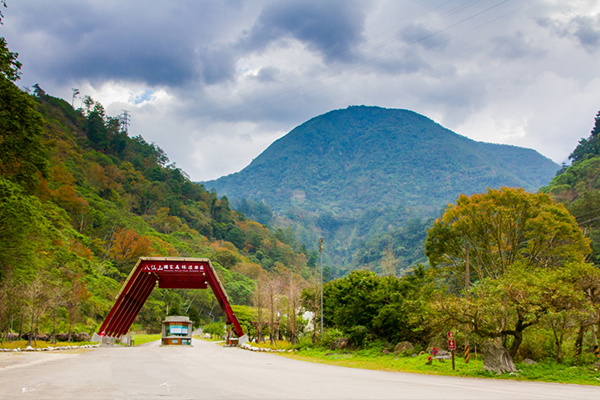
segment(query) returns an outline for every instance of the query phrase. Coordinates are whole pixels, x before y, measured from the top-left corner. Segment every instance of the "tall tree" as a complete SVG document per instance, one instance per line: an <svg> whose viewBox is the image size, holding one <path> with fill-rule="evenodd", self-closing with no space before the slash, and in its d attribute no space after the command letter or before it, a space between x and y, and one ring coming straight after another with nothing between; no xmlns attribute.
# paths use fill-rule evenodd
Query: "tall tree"
<svg viewBox="0 0 600 400"><path fill-rule="evenodd" d="M30 192L34 191L39 180L39 175L46 177L48 170L47 158L43 138L44 133L41 115L36 110L36 105L30 96L23 92L7 76L3 69L0 78L0 176L4 177L20 184L27 188Z"/></svg>
<svg viewBox="0 0 600 400"><path fill-rule="evenodd" d="M594 126L588 138L582 138L577 146L569 156L569 158L573 163L579 161L583 160L587 158L595 156L600 155L600 110L595 117L595 121Z"/></svg>
<svg viewBox="0 0 600 400"><path fill-rule="evenodd" d="M583 235L575 220L562 205L553 203L548 195L528 193L521 189L502 188L471 196L460 196L455 205L450 205L441 219L437 220L429 231L425 245L427 255L435 273L447 283L451 295L437 300L437 308L449 319L469 326L472 331L483 337L513 336L510 352L514 357L522 341L525 329L539 322L541 318L553 308L557 311L566 309L565 304L573 303L572 299L556 305L556 297L567 298L572 289L568 276L586 267L585 256L590 252L589 241ZM464 292L466 253L467 244L469 248L470 260L469 281L476 283L475 288L467 297ZM547 290L552 287L552 282L565 282L555 289L555 299Z"/></svg>
<svg viewBox="0 0 600 400"><path fill-rule="evenodd" d="M433 226L428 232L425 244L425 252L434 270L448 278L459 288L463 287L465 268L466 248L468 243L470 250L470 281L477 281L486 277L497 278L507 272L514 263L521 262L531 267L554 268L563 266L568 261L582 262L590 251L589 240L585 238L575 219L562 204L555 204L548 195L527 193L522 189L503 188L499 189L489 189L487 193L459 197L455 205L450 205L441 219L436 220Z"/></svg>

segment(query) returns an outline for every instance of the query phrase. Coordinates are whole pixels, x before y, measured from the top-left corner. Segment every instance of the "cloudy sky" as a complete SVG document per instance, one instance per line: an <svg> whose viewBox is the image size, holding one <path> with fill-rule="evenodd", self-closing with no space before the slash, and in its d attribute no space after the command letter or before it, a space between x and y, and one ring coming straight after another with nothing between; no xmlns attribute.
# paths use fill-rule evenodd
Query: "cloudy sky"
<svg viewBox="0 0 600 400"><path fill-rule="evenodd" d="M24 65L20 86L25 88L37 83L49 94L72 101L72 87L82 92L73 102L77 109L84 94L104 104L109 115L117 116L127 109L131 116L130 135L139 135L163 148L172 160L196 181L210 180L243 169L272 142L306 120L334 109L360 104L415 110L456 132L477 140L534 148L558 163L564 162L581 137L588 137L600 104L600 0L428 0L356 1L294 0L290 1L110 0L8 0L0 32Z"/></svg>

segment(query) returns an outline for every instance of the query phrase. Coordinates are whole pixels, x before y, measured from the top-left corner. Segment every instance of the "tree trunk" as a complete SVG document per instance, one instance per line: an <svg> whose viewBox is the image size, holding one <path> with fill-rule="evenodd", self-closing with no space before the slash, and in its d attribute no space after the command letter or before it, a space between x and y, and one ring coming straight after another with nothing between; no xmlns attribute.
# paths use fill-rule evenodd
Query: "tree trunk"
<svg viewBox="0 0 600 400"><path fill-rule="evenodd" d="M513 359L514 359L521 344L523 339L523 335L522 331L515 331L514 334L514 339L509 351L509 353Z"/></svg>
<svg viewBox="0 0 600 400"><path fill-rule="evenodd" d="M52 340L52 344L56 344L56 310L54 310L53 317L53 325Z"/></svg>
<svg viewBox="0 0 600 400"><path fill-rule="evenodd" d="M24 316L22 312L21 314L19 328L18 340L21 340L22 334L23 322Z"/></svg>
<svg viewBox="0 0 600 400"><path fill-rule="evenodd" d="M28 339L27 346L31 346L32 337L34 332L34 313L32 309L31 323L30 326L30 333Z"/></svg>
<svg viewBox="0 0 600 400"><path fill-rule="evenodd" d="M582 324L578 332L575 344L576 360L577 363L577 359L580 354L582 347L584 337L587 326Z"/></svg>

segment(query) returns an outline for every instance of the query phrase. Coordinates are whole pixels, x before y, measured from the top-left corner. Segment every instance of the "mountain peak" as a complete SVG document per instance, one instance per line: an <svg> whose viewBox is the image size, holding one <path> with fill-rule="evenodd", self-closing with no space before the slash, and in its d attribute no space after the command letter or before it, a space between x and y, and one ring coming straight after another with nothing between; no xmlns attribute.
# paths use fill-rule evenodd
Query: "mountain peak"
<svg viewBox="0 0 600 400"><path fill-rule="evenodd" d="M373 208L407 206L435 212L461 195L485 191L487 187L518 186L534 191L551 180L559 166L533 150L511 146L477 142L448 130L427 117L413 111L360 105L332 111L308 120L272 144L247 167L240 172L205 183L206 187L217 189L218 193L230 197L264 201L278 211L284 211L291 207L313 210L329 209L336 214L346 214Z"/></svg>

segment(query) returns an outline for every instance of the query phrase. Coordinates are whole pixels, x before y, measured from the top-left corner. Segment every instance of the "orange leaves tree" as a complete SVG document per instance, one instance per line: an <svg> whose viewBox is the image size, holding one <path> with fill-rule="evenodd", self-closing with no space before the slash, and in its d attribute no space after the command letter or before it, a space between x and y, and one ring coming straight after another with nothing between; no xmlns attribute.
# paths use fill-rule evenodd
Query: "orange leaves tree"
<svg viewBox="0 0 600 400"><path fill-rule="evenodd" d="M138 235L133 229L118 229L114 236L111 247L109 251L109 255L116 263L118 269L122 272L126 272L127 266L132 267L132 265L139 257L152 255L153 251L152 243L148 237Z"/></svg>
<svg viewBox="0 0 600 400"><path fill-rule="evenodd" d="M577 281L569 278L579 271L585 271L585 257L590 251L589 242L582 233L573 216L560 204L555 204L548 195L527 193L523 189L504 188L500 189L488 189L487 193L468 196L461 195L455 204L449 205L442 218L436 220L426 239L425 250L435 275L445 283L446 291L434 300L433 305L448 322L465 326L481 337L513 337L509 351L514 357L522 341L524 329L536 324L551 311L556 311L568 304L575 304L577 295ZM468 295L464 290L466 269L467 250L470 259L468 281L473 288ZM567 268L571 270L569 274L561 273ZM549 299L564 298L559 302ZM561 284L548 285L550 281Z"/></svg>

